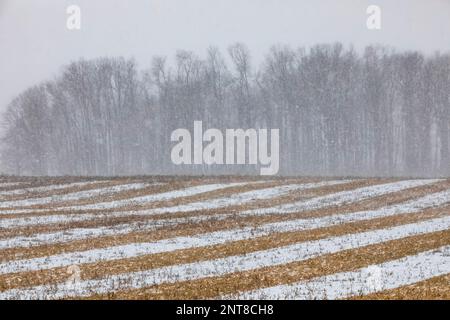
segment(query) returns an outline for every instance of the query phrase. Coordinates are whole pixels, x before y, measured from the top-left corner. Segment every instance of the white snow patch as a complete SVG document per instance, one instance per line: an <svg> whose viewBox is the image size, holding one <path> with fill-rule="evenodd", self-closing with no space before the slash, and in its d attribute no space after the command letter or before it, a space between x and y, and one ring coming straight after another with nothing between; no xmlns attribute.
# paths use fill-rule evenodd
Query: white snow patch
<svg viewBox="0 0 450 320"><path fill-rule="evenodd" d="M249 184L254 184L266 182L267 181L259 181L255 182L232 183L222 184L210 184L202 185L160 193L153 194L120 200L113 200L99 203L75 206L67 206L49 209L26 209L8 210L0 211L0 215L37 213L46 212L50 210L78 211L112 209L129 205L142 205L149 204L154 202L172 200L179 197L184 197L197 195L199 194L222 189Z"/></svg>
<svg viewBox="0 0 450 320"><path fill-rule="evenodd" d="M61 184L57 184L53 185L37 187L31 187L27 188L10 190L6 191L2 191L0 192L0 196L20 195L24 195L30 193L34 193L45 192L64 189L74 187L82 187L87 185L96 184L100 182L108 182L106 181L90 181L86 182L81 182Z"/></svg>
<svg viewBox="0 0 450 320"><path fill-rule="evenodd" d="M146 216L167 213L182 212L186 212L215 209L235 205L247 204L259 200L270 199L284 195L292 191L300 191L330 185L334 185L348 182L348 180L339 180L335 181L326 181L317 183L299 184L286 185L233 194L232 196L214 199L182 205L145 210L116 212L101 214L97 213L91 214L68 214L44 216L37 216L20 218L6 219L0 220L0 228L29 226L46 224L78 222L83 221L92 220L100 218L109 218L126 217L139 215Z"/></svg>
<svg viewBox="0 0 450 320"><path fill-rule="evenodd" d="M136 197L122 200L114 201L103 202L94 204L75 206L64 207L64 210L86 210L107 209L111 209L134 204L140 205L160 201L165 201L170 200L181 197L193 196L199 194L218 190L233 187L240 186L248 184L248 181L243 183L236 183L214 184L209 184L196 186L172 191Z"/></svg>
<svg viewBox="0 0 450 320"><path fill-rule="evenodd" d="M54 195L46 197L29 199L18 200L8 201L4 201L0 202L0 209L7 208L19 207L23 207L35 205L45 205L49 204L56 205L60 202L80 200L84 199L88 199L93 197L113 194L125 191L142 189L156 184L142 183L133 183L131 184L125 184L89 190L74 192L61 195ZM35 212L35 209L29 209L30 212ZM4 212L0 211L0 215Z"/></svg>
<svg viewBox="0 0 450 320"><path fill-rule="evenodd" d="M177 250L216 245L236 241L244 240L269 235L275 233L287 232L316 229L341 224L392 216L400 214L418 212L426 208L438 206L450 202L450 189L401 204L389 206L376 210L363 211L347 214L337 214L323 217L307 219L300 219L264 224L252 228L250 227L207 233L186 237L179 237L161 240L149 243L137 243L83 251L72 252L63 254L31 259L14 261L0 264L0 273L31 271L41 269L47 269L75 264L91 263L101 261L128 258L144 255L167 252Z"/></svg>
<svg viewBox="0 0 450 320"><path fill-rule="evenodd" d="M163 227L171 226L183 223L193 223L210 220L222 220L232 215L229 214L222 214L224 215L204 216L200 216L172 219L159 220L141 221L130 223L126 223L109 226L90 228L76 228L50 233L41 233L29 236L21 236L10 238L0 239L0 248L5 249L10 248L29 247L50 244L61 243L92 238L127 234L133 232L151 231Z"/></svg>
<svg viewBox="0 0 450 320"><path fill-rule="evenodd" d="M240 213L243 215L252 215L279 214L292 213L323 208L338 205L343 205L352 203L366 199L415 187L421 186L438 182L443 180L437 179L425 179L423 180L408 180L360 188L353 190L340 192L315 198L309 200L275 206L268 208L251 210Z"/></svg>
<svg viewBox="0 0 450 320"><path fill-rule="evenodd" d="M252 191L236 194L230 197L226 197L205 201L170 207L160 208L150 210L156 214L160 213L187 212L202 210L208 210L221 208L225 207L250 203L257 200L262 200L269 199L285 195L293 191L299 191L316 188L347 183L353 180L334 180L332 181L324 181L315 183L299 184L286 185Z"/></svg>
<svg viewBox="0 0 450 320"><path fill-rule="evenodd" d="M344 272L316 278L309 281L305 281L287 285L282 285L255 290L227 296L221 297L223 299L276 300L281 299L295 300L340 299L355 296L367 295L373 293L397 288L426 280L435 277L450 273L450 246L444 247L376 265L374 265L351 272Z"/></svg>
<svg viewBox="0 0 450 320"><path fill-rule="evenodd" d="M68 286L64 283L52 285L42 285L29 288L8 290L0 293L0 299L55 299L73 296L87 296L129 289L136 289L164 283L171 283L215 276L221 276L231 273L285 264L297 261L301 261L323 255L357 248L398 239L410 236L423 234L445 230L450 227L450 217L445 217L390 228L311 241L240 255L227 257L219 259L169 266L156 269L127 273L111 275L105 278L92 280L79 281L73 286Z"/></svg>
<svg viewBox="0 0 450 320"><path fill-rule="evenodd" d="M5 183L0 183L0 188L2 188L15 187L24 185L24 183L22 182L3 182Z"/></svg>

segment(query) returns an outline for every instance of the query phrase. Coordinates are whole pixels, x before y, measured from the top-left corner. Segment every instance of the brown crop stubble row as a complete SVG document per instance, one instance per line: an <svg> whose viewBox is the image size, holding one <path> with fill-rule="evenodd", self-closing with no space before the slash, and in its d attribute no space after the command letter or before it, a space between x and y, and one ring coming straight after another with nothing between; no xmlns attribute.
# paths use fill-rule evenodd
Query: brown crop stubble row
<svg viewBox="0 0 450 320"><path fill-rule="evenodd" d="M237 255L303 242L379 229L417 222L446 215L446 211L439 209L432 209L421 213L398 215L400 216L382 218L310 230L279 233L247 240L236 241L218 245L180 250L125 259L98 262L89 264L79 265L81 271L82 279L102 278L112 274L145 270L171 265L195 262L221 258L233 255ZM67 278L66 268L53 268L55 269L20 273L0 275L0 291L18 287L31 286L42 284L55 283L63 281Z"/></svg>
<svg viewBox="0 0 450 320"><path fill-rule="evenodd" d="M252 209L271 207L271 206L289 203L301 200L307 200L318 196L322 196L343 191L349 191L358 188L382 183L378 180L374 181L362 180L361 181L353 182L340 185L314 188L303 193L290 192L288 195L270 199L257 200L244 205L232 206L216 209L207 209L188 212L172 213L163 213L152 215L136 215L126 218L122 217L108 219L106 216L108 212L99 212L99 219L95 220L76 222L11 228L0 230L0 239L18 235L25 236L37 233L45 233L58 231L75 228L84 228L104 226L108 226L120 223L125 223L129 218L129 221L144 220L142 221L152 220L189 217L198 216L199 214L212 216L217 214L239 212ZM424 195L435 190L445 190L446 187L450 187L450 182L443 182L428 186L421 186L408 189L410 196L404 197L402 195L406 190L391 193L384 196L375 197L372 199L359 201L369 207L370 202L376 204L371 207L376 208L378 200L383 201L387 204L393 203L398 201L411 199L417 196ZM74 212L57 211L57 212L21 215L9 215L5 218L21 218L35 216L61 214L73 214ZM338 208L347 207L350 205L328 207L330 211ZM84 212L76 212L77 214L92 213L92 210ZM179 204L186 204L192 202L192 199L187 199L185 203ZM134 211L130 208L119 208L128 211ZM239 192L234 189L234 193Z"/></svg>
<svg viewBox="0 0 450 320"><path fill-rule="evenodd" d="M169 184L150 186L145 188L129 190L118 192L108 196L99 196L86 200L79 200L54 204L38 205L25 208L28 209L48 210L49 211L32 212L24 214L12 214L5 216L10 218L21 217L42 216L47 215L77 213L77 214L92 213L104 213L120 211L142 210L161 207L188 203L200 200L206 200L220 196L232 196L234 193L260 189L285 184L279 180L269 181L257 184L251 182L247 185L241 186L232 186L219 190L207 192L193 196L181 197L171 200L157 201L147 204L131 204L109 209L70 210L64 208L64 206L77 206L93 204L105 202L111 202L130 199L143 196L174 191L205 184L200 181L180 182L174 182ZM22 207L15 207L14 209L20 210Z"/></svg>
<svg viewBox="0 0 450 320"><path fill-rule="evenodd" d="M449 181L439 183L425 187L418 187L378 197L374 200L370 199L353 204L345 205L341 207L332 207L297 213L282 215L251 216L245 217L233 216L224 220L218 220L206 221L198 223L184 223L174 226L161 227L157 230L149 232L141 232L137 231L126 235L122 235L92 238L88 241L84 240L80 240L57 244L37 246L30 250L26 248L15 248L0 250L1 261L5 261L13 259L21 259L54 254L78 250L84 250L122 244L126 243L129 239L133 238L135 242L145 242L178 236L187 236L204 232L209 232L229 229L230 228L259 225L259 224L303 218L308 218L321 217L336 214L338 209L340 214L366 210L378 209L385 204L392 204L413 199L424 195L430 192L437 192L447 189L449 185ZM21 229L10 229L8 232L13 235L29 235L38 232L42 232L59 231L64 230L57 225L50 227L44 226ZM104 221L95 221L93 226L108 225L107 219ZM140 217L145 221L161 218L153 215L153 217ZM72 224L69 227L82 226L86 227L87 225L83 223ZM214 213L223 213L222 210L208 210ZM247 206L243 206L240 210L246 210ZM139 218L134 217L130 220L135 221ZM166 219L172 215L167 215ZM30 233L23 233L27 231Z"/></svg>
<svg viewBox="0 0 450 320"><path fill-rule="evenodd" d="M224 220L213 220L214 214L230 212L226 209L210 210L201 213L211 215L212 220L195 223L184 223L174 226L161 227L157 230L149 232L141 232L137 231L132 234L92 238L88 241L80 240L57 244L37 246L31 250L24 248L15 248L0 250L1 261L21 258L21 259L54 254L78 250L84 250L122 244L126 243L130 239L134 239L134 242L146 242L178 236L185 236L246 226L254 226L266 223L290 220L295 219L321 217L338 213L348 213L363 210L377 209L386 204L391 204L408 200L425 195L430 192L436 192L444 190L449 187L450 182L445 182L426 187L418 187L378 197L376 201L368 200L340 207L332 207L296 213L281 215L247 216L248 217L232 216ZM17 235L29 235L40 232L64 231L64 226L54 225L50 226L43 226L15 229L11 229L5 232L0 236ZM139 219L146 221L164 218L196 216L199 212L193 214L171 215L143 217L133 217L128 220L121 218L122 222L130 222ZM102 221L71 223L69 228L78 227L95 227L114 224L106 220ZM238 211L248 210L248 205L242 205Z"/></svg>
<svg viewBox="0 0 450 320"><path fill-rule="evenodd" d="M260 288L293 283L336 273L356 270L373 264L377 264L415 254L450 244L450 231L445 231L410 237L356 249L330 254L300 262L296 262L284 265L236 273L220 277L204 278L197 280L163 284L158 286L148 287L143 289L127 290L92 296L89 299L205 299L234 294L240 291L254 290Z"/></svg>
<svg viewBox="0 0 450 320"><path fill-rule="evenodd" d="M65 212L63 206L73 206L103 202L122 200L134 197L163 192L166 192L189 187L191 184L187 182L176 182L169 184L161 184L149 185L147 187L121 191L105 195L94 196L90 198L60 202L52 202L48 204L42 204L23 207L18 206L13 208L3 209L4 210L12 210L31 209L42 210L46 209L49 211L43 211L31 212L26 214L8 215L12 217L19 216L23 217L27 216L51 214L55 212L52 211ZM21 198L39 198L59 195L63 195L75 192L87 191L128 184L133 183L144 183L141 181L114 181L110 182L104 182L82 187L75 187L68 189L56 190L31 196L21 196ZM8 199L8 201L20 200L22 199ZM67 213L70 210L66 210Z"/></svg>
<svg viewBox="0 0 450 320"><path fill-rule="evenodd" d="M438 300L450 300L450 273L442 276L436 277L423 281L409 285L394 289L382 291L380 292L360 297L354 297L353 299L385 300L431 300L429 299Z"/></svg>
<svg viewBox="0 0 450 320"><path fill-rule="evenodd" d="M309 190L306 196L301 195L303 194L290 193L286 196L264 200L255 199L253 204L249 204L237 206L230 206L218 209L201 210L184 213L161 213L153 215L136 215L128 217L112 218L107 217L108 212L99 213L99 219L87 221L54 224L48 225L40 225L23 227L11 228L0 230L0 239L17 235L25 236L37 233L45 233L59 231L70 228L84 228L104 226L109 226L120 223L130 222L138 220L146 221L151 220L188 217L196 216L200 213L211 216L220 213L226 213L237 212L254 208L271 206L269 205L288 203L293 201L297 201L301 198L306 200L313 197L338 192L351 190L361 186L361 184L368 185L373 185L366 182L360 182L358 183L352 183L329 187L320 187ZM233 194L250 190L257 190L262 188L252 188L252 186L246 186L245 189L238 187L229 188L219 192L223 196L228 194L231 198ZM48 214L29 214L9 215L3 218L9 219L16 218L24 218L36 216L44 216L49 215L74 213L70 212L59 211ZM198 200L196 195L194 199L183 199L177 201L179 205L187 204ZM170 207L170 202L160 202L157 207L165 206ZM208 195L204 195L201 200L208 201ZM77 213L81 215L84 213L93 213L90 209L89 211ZM121 210L132 211L131 208L121 208Z"/></svg>
<svg viewBox="0 0 450 320"><path fill-rule="evenodd" d="M100 188L110 187L123 184L125 183L124 180L113 180L109 181L91 181L93 182L82 186L68 186L61 189L37 192L33 191L24 193L23 194L2 196L0 201L16 201L29 199L34 198L41 198L60 195L63 195L76 192L94 190ZM51 186L55 184L41 184L32 187L42 187ZM10 210L7 208L0 209L0 215L2 210ZM19 187L21 188L15 188L18 190L26 188L24 187ZM82 182L90 182L88 181L79 181ZM22 207L17 207L18 209Z"/></svg>

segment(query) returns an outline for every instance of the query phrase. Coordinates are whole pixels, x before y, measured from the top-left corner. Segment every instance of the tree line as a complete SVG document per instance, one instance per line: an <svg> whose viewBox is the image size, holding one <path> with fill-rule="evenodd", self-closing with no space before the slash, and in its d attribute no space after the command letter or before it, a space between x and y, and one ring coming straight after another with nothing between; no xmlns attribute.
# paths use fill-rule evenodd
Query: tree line
<svg viewBox="0 0 450 320"><path fill-rule="evenodd" d="M4 115L1 158L3 172L21 175L127 175L150 174L256 174L260 170L250 166L175 166L170 162L171 132L178 128L191 128L195 119L212 128L280 128L280 175L431 176L450 176L450 54L423 55L419 52L399 52L383 46L369 46L361 53L338 43L295 49L285 46L273 46L259 66L252 64L250 52L243 43L235 43L225 54L215 47L210 47L203 58L190 51L177 51L174 59L160 56L152 57L150 69L140 70L133 59L115 58L82 59L65 66L56 78L27 89L10 103Z"/></svg>

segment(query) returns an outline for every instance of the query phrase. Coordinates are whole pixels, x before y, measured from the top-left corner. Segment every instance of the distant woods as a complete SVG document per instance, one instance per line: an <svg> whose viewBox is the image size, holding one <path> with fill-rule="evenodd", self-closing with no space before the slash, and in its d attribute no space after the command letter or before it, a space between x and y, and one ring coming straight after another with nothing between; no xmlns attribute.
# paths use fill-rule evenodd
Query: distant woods
<svg viewBox="0 0 450 320"><path fill-rule="evenodd" d="M192 128L193 120L202 120L206 128L280 128L280 174L291 175L440 176L450 176L450 54L442 54L426 57L417 52L398 53L383 47L367 47L364 52L358 53L339 44L315 46L309 49L271 48L261 66L252 65L251 55L244 44L234 44L225 54L211 47L202 58L189 51L178 51L173 59L154 57L149 70L140 70L134 61L121 58L104 58L77 61L65 66L57 78L26 90L11 102L4 116L4 135L2 141L2 169L5 173L26 175L98 175L243 173L255 174L260 171L251 166L196 166L176 167L170 162L171 132L178 128Z"/></svg>

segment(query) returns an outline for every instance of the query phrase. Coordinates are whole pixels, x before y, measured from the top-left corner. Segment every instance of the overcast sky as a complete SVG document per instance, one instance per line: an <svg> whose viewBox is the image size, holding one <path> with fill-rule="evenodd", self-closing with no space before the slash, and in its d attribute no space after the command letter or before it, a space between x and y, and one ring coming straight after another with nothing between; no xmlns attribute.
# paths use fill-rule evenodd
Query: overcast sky
<svg viewBox="0 0 450 320"><path fill-rule="evenodd" d="M201 55L210 44L225 49L230 44L237 41L245 42L250 49L256 64L261 61L268 48L274 44L288 44L294 47L339 41L348 44L353 44L358 50L368 44L377 43L389 45L401 50L418 50L430 54L437 50L450 52L450 0L228 0L54 0L0 0L0 112L3 112L11 99L29 86L54 77L63 65L81 57L116 56L135 57L141 68L149 66L152 54L173 55L176 49L192 50ZM382 30L370 32L366 27L366 8L372 4L379 5L382 10ZM66 30L66 7L74 3L81 8L81 31Z"/></svg>

